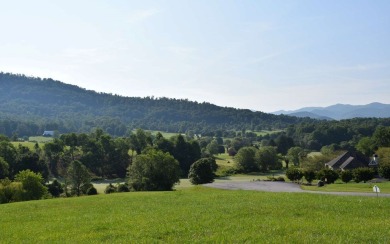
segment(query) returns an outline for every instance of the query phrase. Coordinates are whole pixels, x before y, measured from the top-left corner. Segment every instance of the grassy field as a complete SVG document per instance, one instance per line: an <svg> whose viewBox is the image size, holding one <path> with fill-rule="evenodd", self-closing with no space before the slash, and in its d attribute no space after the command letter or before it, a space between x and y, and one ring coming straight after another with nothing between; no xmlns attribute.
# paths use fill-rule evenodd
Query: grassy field
<svg viewBox="0 0 390 244"><path fill-rule="evenodd" d="M145 131L152 133L150 134L155 135L159 132L163 135L164 138L168 139L174 136L176 136L180 134L181 133L173 133L169 132L157 131L147 130ZM133 133L137 132L135 131L137 130L133 130Z"/></svg>
<svg viewBox="0 0 390 244"><path fill-rule="evenodd" d="M271 130L273 131L266 130L263 130L259 131L249 131L254 133L258 136L263 136L269 134L278 133L284 131L282 130Z"/></svg>
<svg viewBox="0 0 390 244"><path fill-rule="evenodd" d="M14 203L0 205L0 211L2 215L0 243L50 243L54 242L69 243L100 243L104 242L125 243L154 243L158 242L179 243L219 243L224 242L241 243L245 242L256 243L390 243L390 211L390 198L350 197L297 193L271 193L247 191L231 191L194 187L189 189L170 192L150 192L128 193Z"/></svg>
<svg viewBox="0 0 390 244"><path fill-rule="evenodd" d="M34 137L29 137L29 141L21 141L23 142L16 141L11 143L16 147L20 144L23 146L27 147L31 150L33 151L35 145L37 141L38 143L38 144L42 149L42 144L44 143L53 141L53 138L51 137L36 136Z"/></svg>
<svg viewBox="0 0 390 244"><path fill-rule="evenodd" d="M53 141L53 137L52 137L37 136L33 137L29 137L29 141L32 142L44 143Z"/></svg>
<svg viewBox="0 0 390 244"><path fill-rule="evenodd" d="M20 146L19 145L19 144L28 148L32 151L34 151L35 142L29 142L25 141L23 142L10 142L16 147Z"/></svg>
<svg viewBox="0 0 390 244"><path fill-rule="evenodd" d="M384 182L372 183L369 182L365 183L358 183L352 182L345 184L347 183L341 183L341 182L333 184L326 185L323 187L318 187L315 185L311 186L307 186L303 185L300 187L305 190L319 191L330 192L365 192L372 193L374 185L377 185L379 188L381 193L390 193L390 184L389 180Z"/></svg>

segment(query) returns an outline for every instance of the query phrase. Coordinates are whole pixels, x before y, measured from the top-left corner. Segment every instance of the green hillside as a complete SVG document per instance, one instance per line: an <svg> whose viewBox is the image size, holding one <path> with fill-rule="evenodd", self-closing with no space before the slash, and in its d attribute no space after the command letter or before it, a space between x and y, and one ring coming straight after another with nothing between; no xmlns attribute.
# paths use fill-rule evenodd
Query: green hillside
<svg viewBox="0 0 390 244"><path fill-rule="evenodd" d="M6 73L0 73L0 118L4 120L0 124L0 133L12 136L13 132L18 131L19 135L25 136L40 135L45 130L59 130L63 133L68 132L89 132L93 128L100 127L112 135L124 135L128 129L141 128L149 130L158 130L168 132L183 133L189 130L202 134L219 129L228 130L248 130L279 129L306 119L256 112L250 110L221 107L205 102L200 103L189 101L185 99L176 99L147 97L143 98L137 97L125 97L92 91L50 79L44 79ZM20 121L24 120L25 124L19 125Z"/></svg>
<svg viewBox="0 0 390 244"><path fill-rule="evenodd" d="M85 197L23 202L0 205L0 210L2 214L0 243L51 243L55 242L68 243L100 243L104 242L125 243L153 243L157 242L180 243L219 243L223 242L238 243L248 242L253 243L390 243L390 212L390 198L350 197L311 194L273 193L246 191L228 191L196 187L188 189L169 192L145 192L102 195Z"/></svg>

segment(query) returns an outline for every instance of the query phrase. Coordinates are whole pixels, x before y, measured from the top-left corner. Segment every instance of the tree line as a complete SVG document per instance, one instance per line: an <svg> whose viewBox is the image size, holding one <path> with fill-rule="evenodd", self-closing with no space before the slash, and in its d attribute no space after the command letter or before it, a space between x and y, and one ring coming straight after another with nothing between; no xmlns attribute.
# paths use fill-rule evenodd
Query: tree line
<svg viewBox="0 0 390 244"><path fill-rule="evenodd" d="M187 178L191 170L190 178L194 178L193 185L212 181L217 167L214 159L208 154L203 154L198 142L179 134L169 139L163 137L161 132L154 136L149 133L139 129L127 137L112 137L101 129L97 129L91 134L78 134L74 133L64 134L50 142L46 143L41 147L37 142L32 150L20 144L16 147L7 136L0 136L0 203L8 202L39 199L50 194L55 197L61 194L66 196L88 194L96 194L96 190L91 183L91 180L122 178L130 179L121 189L127 188L134 191L145 190L171 190L181 177ZM49 184L43 184L53 178L60 179L62 183L55 180Z"/></svg>
<svg viewBox="0 0 390 244"><path fill-rule="evenodd" d="M242 130L281 129L301 121L312 121L308 119L280 115L275 115L243 109L221 107L205 102L193 102L186 99L178 99L147 97L124 97L111 94L99 93L50 79L44 79L6 73L0 73L0 95L1 99L0 108L0 132L10 137L16 132L19 136L32 136L42 133L40 129L51 130L58 130L62 133L88 133L97 128L101 128L112 136L123 136L130 130L141 128L145 130L155 130L179 133L185 133L190 130L197 134L209 134L217 130Z"/></svg>

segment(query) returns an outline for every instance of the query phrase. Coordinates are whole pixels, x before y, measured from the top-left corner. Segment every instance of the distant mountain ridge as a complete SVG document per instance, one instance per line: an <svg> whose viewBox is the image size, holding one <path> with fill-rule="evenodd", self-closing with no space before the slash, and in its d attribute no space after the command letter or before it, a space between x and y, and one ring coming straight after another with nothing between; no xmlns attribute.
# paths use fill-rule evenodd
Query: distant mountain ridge
<svg viewBox="0 0 390 244"><path fill-rule="evenodd" d="M317 119L333 120L337 120L357 118L368 118L372 117L379 118L390 118L390 104L385 104L377 102L374 102L369 104L363 105L337 104L326 107L306 107L296 110L289 111L281 110L272 113L277 115L281 114L300 117L307 117Z"/></svg>
<svg viewBox="0 0 390 244"><path fill-rule="evenodd" d="M309 120L305 118L301 118L250 111L249 109L239 109L219 106L204 102L193 102L186 99L176 99L147 97L143 98L137 97L126 97L86 90L77 86L67 84L51 79L44 79L0 72L0 134L10 134L15 131L22 135L34 135L43 133L43 130L57 130L63 133L70 132L88 132L95 128L101 128L112 135L122 136L129 130L136 128L182 133L189 131L200 134L204 134L218 130L240 130L244 129L253 130L286 128L287 126ZM26 131L26 128L37 127L34 131ZM28 123L23 125L19 123L21 121Z"/></svg>

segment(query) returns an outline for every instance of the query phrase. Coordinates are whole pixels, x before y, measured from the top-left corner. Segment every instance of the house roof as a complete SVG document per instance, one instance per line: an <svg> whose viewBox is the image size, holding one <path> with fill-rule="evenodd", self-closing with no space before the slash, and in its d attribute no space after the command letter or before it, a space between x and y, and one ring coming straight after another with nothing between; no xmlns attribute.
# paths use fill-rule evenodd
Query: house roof
<svg viewBox="0 0 390 244"><path fill-rule="evenodd" d="M346 152L344 152L344 153L332 160L325 164L326 165L333 169L349 170L361 167L367 167L368 163L366 159L356 153Z"/></svg>
<svg viewBox="0 0 390 244"><path fill-rule="evenodd" d="M348 152L346 152L337 157L325 164L326 165L332 168L339 168L350 156Z"/></svg>

